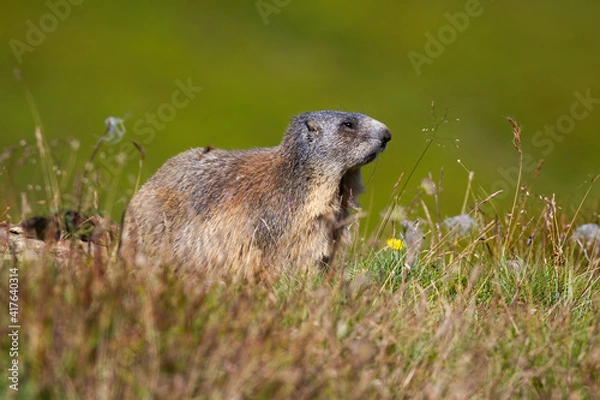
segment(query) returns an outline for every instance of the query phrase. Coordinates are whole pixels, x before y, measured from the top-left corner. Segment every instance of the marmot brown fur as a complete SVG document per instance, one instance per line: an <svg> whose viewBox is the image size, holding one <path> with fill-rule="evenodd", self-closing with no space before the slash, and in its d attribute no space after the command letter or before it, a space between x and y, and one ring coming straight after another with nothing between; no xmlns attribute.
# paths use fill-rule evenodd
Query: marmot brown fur
<svg viewBox="0 0 600 400"><path fill-rule="evenodd" d="M374 160L392 137L386 125L363 114L335 111L306 112L293 118L279 146L241 151L227 151L209 148L192 149L169 159L132 199L124 215L120 254L126 263L136 265L163 264L212 270L240 272L244 274L258 272L264 268L304 267L329 264L347 230L348 217L356 196L362 192L360 167Z"/></svg>

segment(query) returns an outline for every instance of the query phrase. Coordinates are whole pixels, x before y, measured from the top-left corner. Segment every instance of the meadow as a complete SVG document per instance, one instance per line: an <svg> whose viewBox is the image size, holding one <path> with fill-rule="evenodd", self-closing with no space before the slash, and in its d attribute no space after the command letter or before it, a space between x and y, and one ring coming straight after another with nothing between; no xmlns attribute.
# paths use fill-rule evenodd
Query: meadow
<svg viewBox="0 0 600 400"><path fill-rule="evenodd" d="M61 257L50 243L27 256L27 246L16 247L11 235L20 234L5 223L0 239L4 252L0 277L4 289L0 291L0 304L17 303L14 315L4 306L0 324L3 378L0 382L0 396L7 399L154 398L266 399L471 398L600 398L600 230L593 200L584 195L575 209L563 209L552 196L533 196L521 178L511 194L512 206L504 211L493 204L496 193L484 193L470 172L462 206L455 217L444 218L440 211L444 189L443 174L425 176L419 184L411 172L400 176L389 196L389 205L376 230L368 235L355 225L354 241L329 275L307 269L276 272L268 282L250 282L242 277L214 280L200 272L124 268L115 257L117 239L94 243L93 237L58 214L60 242L68 244ZM10 187L10 168L19 168L19 158L36 158L44 172L43 190L45 201L28 204L26 193L20 197L20 207L51 212L67 207L94 214L99 196L112 197L95 183L97 146L83 171L67 170L69 157L59 166L41 130L34 148L17 149L2 156L4 187ZM522 163L521 130L511 119L513 143ZM420 187L413 199L403 196L406 185ZM17 387L11 378L11 360L18 360ZM17 290L8 284L16 276ZM597 177L590 180L589 194Z"/></svg>

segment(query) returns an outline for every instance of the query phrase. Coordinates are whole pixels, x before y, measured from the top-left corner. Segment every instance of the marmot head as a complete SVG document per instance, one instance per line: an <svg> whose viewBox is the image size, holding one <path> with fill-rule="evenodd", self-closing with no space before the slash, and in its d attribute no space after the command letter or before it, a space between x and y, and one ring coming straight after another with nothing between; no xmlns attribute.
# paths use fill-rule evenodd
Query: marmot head
<svg viewBox="0 0 600 400"><path fill-rule="evenodd" d="M296 158L313 166L320 165L332 172L342 174L351 169L358 168L374 160L378 154L382 152L391 138L391 134L388 128L382 123L363 114L338 111L319 111L300 114L292 119L282 142L282 146L285 150L296 154Z"/></svg>

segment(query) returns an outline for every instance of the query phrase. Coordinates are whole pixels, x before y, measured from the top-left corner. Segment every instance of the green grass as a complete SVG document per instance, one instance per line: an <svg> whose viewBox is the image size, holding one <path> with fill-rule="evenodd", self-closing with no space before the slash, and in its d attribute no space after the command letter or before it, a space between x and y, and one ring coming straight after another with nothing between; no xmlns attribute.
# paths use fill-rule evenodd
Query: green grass
<svg viewBox="0 0 600 400"><path fill-rule="evenodd" d="M0 273L4 287L11 268L18 268L20 337L19 355L20 375L19 393L10 390L5 376L0 381L1 398L132 398L300 398L458 398L595 398L600 397L600 244L571 240L575 223L598 222L598 216L583 218L585 204L573 211L565 211L551 198L535 198L519 187L510 212L495 210L493 195L476 192L470 175L463 211L475 223L463 233L458 225L452 228L440 217L440 184L409 201L393 194L390 209L375 237L364 240L358 235L329 278L312 271L282 272L267 283L252 283L237 279L214 282L200 271L175 273L169 269L125 269L114 259L84 258L76 262L57 263L50 254L33 261L17 261L5 256ZM6 307L0 318L0 345L3 361L10 346ZM404 247L398 251L387 247L384 240L392 236L403 239ZM408 229L403 220L420 221L418 231ZM0 289L0 304L7 304L9 293ZM9 365L2 361L4 376Z"/></svg>

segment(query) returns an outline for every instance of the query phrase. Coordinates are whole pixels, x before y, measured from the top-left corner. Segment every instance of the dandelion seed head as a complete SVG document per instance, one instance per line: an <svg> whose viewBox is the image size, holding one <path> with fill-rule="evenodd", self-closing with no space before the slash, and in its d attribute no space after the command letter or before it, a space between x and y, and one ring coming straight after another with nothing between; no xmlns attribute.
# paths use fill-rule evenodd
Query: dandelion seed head
<svg viewBox="0 0 600 400"><path fill-rule="evenodd" d="M117 143L122 139L126 132L126 129L124 123L124 118L120 118L111 116L104 120L107 128L106 137L106 141L113 143Z"/></svg>
<svg viewBox="0 0 600 400"><path fill-rule="evenodd" d="M386 215L390 221L395 222L399 222L407 218L407 215L405 210L404 207L400 206L401 205L397 205L392 208L393 209L388 209L381 214L385 219Z"/></svg>
<svg viewBox="0 0 600 400"><path fill-rule="evenodd" d="M436 190L436 186L434 182L431 178L427 177L428 178L423 178L421 182L421 188L424 190L426 194L432 196L434 195Z"/></svg>
<svg viewBox="0 0 600 400"><path fill-rule="evenodd" d="M594 223L588 223L578 227L572 237L574 240L583 242L584 243L591 243L595 241L600 239L600 226Z"/></svg>
<svg viewBox="0 0 600 400"><path fill-rule="evenodd" d="M462 214L457 216L446 218L443 222L446 227L451 230L456 230L461 235L467 234L470 229L477 226L477 222L468 214Z"/></svg>

